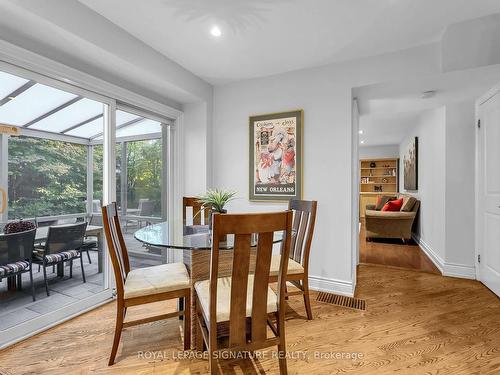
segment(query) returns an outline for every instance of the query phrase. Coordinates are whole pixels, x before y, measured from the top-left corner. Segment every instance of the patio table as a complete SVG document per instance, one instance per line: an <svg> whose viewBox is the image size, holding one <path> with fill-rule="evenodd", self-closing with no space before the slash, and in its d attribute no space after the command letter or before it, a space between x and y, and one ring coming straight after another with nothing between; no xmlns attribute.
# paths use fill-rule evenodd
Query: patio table
<svg viewBox="0 0 500 375"><path fill-rule="evenodd" d="M196 302L194 286L195 282L210 279L211 233L207 225L184 225L180 223L175 223L173 227L181 227L183 231L183 236L172 236L167 222L157 223L140 229L134 233L134 237L139 241L148 245L169 249L177 249L183 251L183 261L187 268L190 276L191 288L192 295L191 302L191 334L193 346L196 342L196 327L198 323L196 311ZM220 242L219 265L219 277L230 276L232 271L234 235L228 235L224 242ZM255 266L257 238L252 236L251 243L252 249L250 263L250 269L254 269ZM276 232L274 238L274 243L278 243L282 241L283 237L283 232ZM181 301L178 308L183 309Z"/></svg>

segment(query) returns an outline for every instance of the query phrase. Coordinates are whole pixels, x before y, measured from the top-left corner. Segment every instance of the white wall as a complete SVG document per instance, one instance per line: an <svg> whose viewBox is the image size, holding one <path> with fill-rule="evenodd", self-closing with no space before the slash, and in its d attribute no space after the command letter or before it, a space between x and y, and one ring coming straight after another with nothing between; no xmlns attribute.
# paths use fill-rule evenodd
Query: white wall
<svg viewBox="0 0 500 375"><path fill-rule="evenodd" d="M484 66L492 65L500 63L500 14L495 14L470 20L466 20L449 26L443 34L442 39L442 68L444 72L448 71L461 70Z"/></svg>
<svg viewBox="0 0 500 375"><path fill-rule="evenodd" d="M445 144L446 117L445 106L435 109L423 112L418 118L415 128L407 135L400 145L400 160L402 161L408 144L414 137L418 137L418 191L408 191L404 189L404 170L400 167L400 191L416 196L421 202L419 218L416 230L416 235L420 240L423 247L430 252L431 257L436 256L438 261L443 263L445 256L445 190L446 182L445 165L446 161Z"/></svg>
<svg viewBox="0 0 500 375"><path fill-rule="evenodd" d="M408 192L404 190L403 170L400 170L400 191L414 195L420 199L421 206L415 235L423 249L446 276L474 278L475 254L474 246L475 152L474 104L471 100L447 104L437 109L426 111L420 115L414 129L408 134L400 145L400 157L402 161L407 144L417 135L419 144L419 162L418 167L419 177L418 190Z"/></svg>
<svg viewBox="0 0 500 375"><path fill-rule="evenodd" d="M380 158L394 158L399 157L399 145L386 145L382 146L363 146L359 147L359 159Z"/></svg>
<svg viewBox="0 0 500 375"><path fill-rule="evenodd" d="M445 274L452 275L474 277L475 257L475 217L474 213L475 205L475 109L474 102L470 100L446 105L446 239Z"/></svg>
<svg viewBox="0 0 500 375"><path fill-rule="evenodd" d="M311 286L317 289L331 290L340 293L352 294L355 280L352 264L353 226L357 227L357 220L351 208L353 190L357 185L353 180L352 154L351 109L352 87L399 79L412 75L436 74L439 70L438 46L434 44L386 55L262 78L243 81L215 88L214 96L213 157L213 186L236 190L241 198L233 203L228 209L242 211L267 211L285 208L284 204L254 203L248 202L248 119L250 115L283 111L300 108L304 110L304 199L314 199L318 201L318 213L315 237L312 247L310 264Z"/></svg>

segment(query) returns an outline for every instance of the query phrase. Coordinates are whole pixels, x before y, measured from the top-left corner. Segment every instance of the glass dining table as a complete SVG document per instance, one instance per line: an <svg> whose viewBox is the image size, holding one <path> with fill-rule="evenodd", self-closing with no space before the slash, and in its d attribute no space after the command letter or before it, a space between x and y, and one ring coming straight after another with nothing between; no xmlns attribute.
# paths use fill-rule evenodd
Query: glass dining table
<svg viewBox="0 0 500 375"><path fill-rule="evenodd" d="M196 343L196 329L192 328L197 326L196 301L194 288L194 284L198 281L210 279L211 233L208 226L202 225L185 225L182 223L174 223L162 222L141 228L134 233L135 239L147 245L153 246L166 249L175 249L183 251L183 261L187 268L190 276L192 296L191 301L192 333L191 331L192 343ZM219 277L231 276L232 271L233 257L234 235L229 234L224 240L219 242ZM252 234L251 241L252 250L250 254L250 270L254 269L256 257L257 236ZM283 232L275 232L273 242L277 244L283 241ZM179 300L179 309L183 308L182 302Z"/></svg>
<svg viewBox="0 0 500 375"><path fill-rule="evenodd" d="M146 226L138 230L134 233L134 238L139 241L147 245L162 248L184 250L211 250L211 232L207 225L186 225L176 222L171 227L167 221L155 224ZM233 248L234 244L234 235L229 234L224 241L219 242L220 249L229 250ZM278 243L282 241L283 235L282 231L274 234L274 243ZM254 234L251 239L251 247L257 246L257 238ZM182 235L175 235L177 228L182 228Z"/></svg>

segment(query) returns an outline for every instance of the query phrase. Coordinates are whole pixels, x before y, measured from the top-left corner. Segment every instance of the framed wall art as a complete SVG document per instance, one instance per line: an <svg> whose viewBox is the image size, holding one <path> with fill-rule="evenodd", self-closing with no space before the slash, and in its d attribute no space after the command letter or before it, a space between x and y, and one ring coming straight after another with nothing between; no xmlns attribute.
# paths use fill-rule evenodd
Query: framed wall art
<svg viewBox="0 0 500 375"><path fill-rule="evenodd" d="M249 199L253 201L283 201L302 198L302 187L303 151L302 147L303 129L303 110L293 111L253 116L249 117L249 159L250 163L249 170Z"/></svg>
<svg viewBox="0 0 500 375"><path fill-rule="evenodd" d="M404 182L404 190L414 191L418 190L418 137L415 137L410 141L404 154L403 160Z"/></svg>

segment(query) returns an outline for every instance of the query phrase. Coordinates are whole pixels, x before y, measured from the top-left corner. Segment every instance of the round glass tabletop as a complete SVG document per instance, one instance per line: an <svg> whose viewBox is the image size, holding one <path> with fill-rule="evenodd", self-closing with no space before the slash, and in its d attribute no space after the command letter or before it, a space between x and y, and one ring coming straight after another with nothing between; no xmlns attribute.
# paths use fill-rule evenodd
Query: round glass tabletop
<svg viewBox="0 0 500 375"><path fill-rule="evenodd" d="M207 250L211 249L211 233L207 225L182 225L183 236L174 236L170 233L176 229L170 229L168 222L159 223L147 226L138 230L134 233L134 237L139 241L148 245L173 249L200 250ZM221 249L232 249L234 244L234 235L228 235L226 241L219 243ZM283 237L283 232L276 232L274 235L274 243L278 243L282 241ZM256 246L257 242L257 235L252 235L252 246Z"/></svg>

